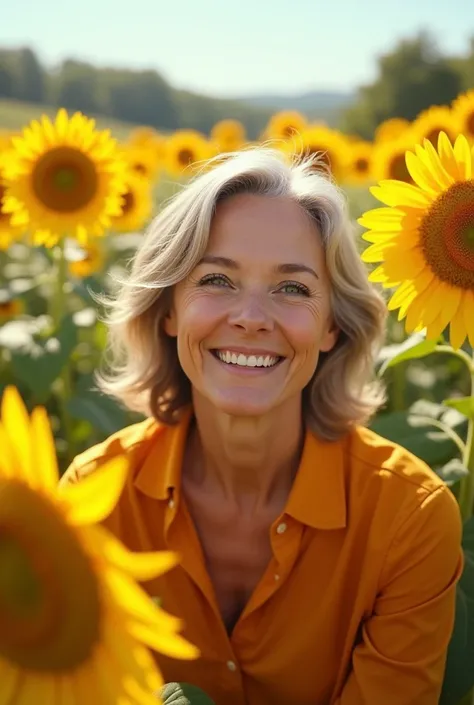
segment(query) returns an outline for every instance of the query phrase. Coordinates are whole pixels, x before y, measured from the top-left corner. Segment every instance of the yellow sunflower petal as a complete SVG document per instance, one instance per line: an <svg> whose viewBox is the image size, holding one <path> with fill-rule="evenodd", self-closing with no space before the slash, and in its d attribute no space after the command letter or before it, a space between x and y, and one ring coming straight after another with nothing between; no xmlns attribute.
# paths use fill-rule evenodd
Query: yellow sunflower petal
<svg viewBox="0 0 474 705"><path fill-rule="evenodd" d="M410 184L393 180L385 180L380 182L378 186L371 187L370 191L377 199L389 206L394 207L406 206L423 209L430 205L432 198L426 193L417 187Z"/></svg>
<svg viewBox="0 0 474 705"><path fill-rule="evenodd" d="M433 284L417 294L416 298L409 306L407 311L405 327L408 332L414 332L421 324L423 328L428 324L436 318L438 311L436 304L433 302L436 295L436 281Z"/></svg>
<svg viewBox="0 0 474 705"><path fill-rule="evenodd" d="M55 675L48 673L45 675L30 672L23 677L19 690L14 699L14 705L32 705L32 703L56 703L57 687L57 679Z"/></svg>
<svg viewBox="0 0 474 705"><path fill-rule="evenodd" d="M409 151L406 155L406 162L408 170L414 182L426 192L430 193L434 198L439 191L439 184L430 171L420 158L411 152Z"/></svg>
<svg viewBox="0 0 474 705"><path fill-rule="evenodd" d="M96 650L93 665L96 679L99 685L100 691L102 695L101 705L116 705L117 702L121 702L120 698L122 691L122 684L123 674L117 666L116 662L111 658L103 644L99 644Z"/></svg>
<svg viewBox="0 0 474 705"><path fill-rule="evenodd" d="M55 704L58 703L58 705L80 705L77 699L77 695L74 689L74 683L72 678L68 675L65 675L58 678L57 683L57 698Z"/></svg>
<svg viewBox="0 0 474 705"><path fill-rule="evenodd" d="M119 571L108 568L105 572L105 582L112 595L114 600L121 610L125 612L129 618L140 620L145 624L157 630L166 632L177 631L181 629L183 625L181 620L169 614L155 605L148 596L135 582Z"/></svg>
<svg viewBox="0 0 474 705"><path fill-rule="evenodd" d="M22 399L18 391L15 387L7 386L3 393L1 408L1 420L5 430L9 437L13 451L18 460L18 477L31 484L36 485L36 475L33 471L32 464L32 454L30 434L30 422L26 408Z"/></svg>
<svg viewBox="0 0 474 705"><path fill-rule="evenodd" d="M438 194L440 189L444 190L450 187L455 179L444 167L440 157L432 144L429 140L425 140L423 148L418 145L415 147L416 153L419 158L425 165L435 178L438 185L437 190Z"/></svg>
<svg viewBox="0 0 474 705"><path fill-rule="evenodd" d="M6 478L20 477L18 466L18 460L16 456L8 434L3 426L0 422L0 445L2 456L2 462L0 463L1 475Z"/></svg>
<svg viewBox="0 0 474 705"><path fill-rule="evenodd" d="M451 346L456 350L461 347L466 337L466 328L464 320L464 312L462 306L459 305L456 312L450 321L449 330L449 335Z"/></svg>
<svg viewBox="0 0 474 705"><path fill-rule="evenodd" d="M84 527L92 545L100 546L100 554L102 558L119 570L139 581L145 581L153 579L167 572L179 563L179 555L171 551L143 552L135 553L130 551L109 532L99 525Z"/></svg>
<svg viewBox="0 0 474 705"><path fill-rule="evenodd" d="M129 633L139 641L146 644L151 648L165 655L175 658L186 660L190 660L198 658L200 654L199 650L178 634L168 633L157 630L152 630L145 626L137 623L127 625Z"/></svg>
<svg viewBox="0 0 474 705"><path fill-rule="evenodd" d="M16 691L20 683L20 672L6 661L0 657L0 705L10 705L13 701L13 695Z"/></svg>
<svg viewBox="0 0 474 705"><path fill-rule="evenodd" d="M55 445L50 425L46 411L43 407L37 407L32 411L31 418L31 431L33 440L34 452L34 460L38 485L46 490L54 490L58 483L59 474L57 464Z"/></svg>
<svg viewBox="0 0 474 705"><path fill-rule="evenodd" d="M125 456L120 456L111 460L76 484L62 485L58 488L59 495L65 503L69 519L72 523L77 525L101 522L109 515L116 505L124 487L128 470L128 462Z"/></svg>
<svg viewBox="0 0 474 705"><path fill-rule="evenodd" d="M386 257L384 267L388 277L392 280L402 280L407 279L412 280L416 279L421 272L426 268L426 262L419 248L414 248L402 255L402 251L390 251Z"/></svg>
<svg viewBox="0 0 474 705"><path fill-rule="evenodd" d="M380 227L381 224L389 226L390 229L398 229L401 224L401 221L404 214L403 210L387 207L381 207L367 211L356 221L361 225L370 229L375 227L376 228Z"/></svg>
<svg viewBox="0 0 474 705"><path fill-rule="evenodd" d="M456 140L454 146L454 153L457 161L462 171L464 179L468 180L472 178L472 161L473 161L471 149L465 135L459 135Z"/></svg>
<svg viewBox="0 0 474 705"><path fill-rule="evenodd" d="M137 642L127 627L127 632L114 628L113 625L108 625L104 632L104 643L109 657L115 661L119 671L123 674L129 674L129 677L134 678L138 684L147 688L153 692L157 690L162 683L162 678L156 664L142 644Z"/></svg>
<svg viewBox="0 0 474 705"><path fill-rule="evenodd" d="M439 313L437 317L428 328L431 338L439 337L449 324L457 312L461 299L462 294L460 290L443 283L440 283L437 293L436 301L432 303L439 308Z"/></svg>
<svg viewBox="0 0 474 705"><path fill-rule="evenodd" d="M456 159L453 147L446 133L442 132L439 136L438 141L438 151L441 162L445 170L456 180L464 178L464 175Z"/></svg>

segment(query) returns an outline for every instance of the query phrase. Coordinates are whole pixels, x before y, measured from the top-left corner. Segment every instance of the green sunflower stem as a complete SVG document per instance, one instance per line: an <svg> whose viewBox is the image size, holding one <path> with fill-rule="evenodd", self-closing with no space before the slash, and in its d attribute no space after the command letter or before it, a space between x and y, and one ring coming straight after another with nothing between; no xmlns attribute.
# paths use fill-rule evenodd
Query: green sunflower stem
<svg viewBox="0 0 474 705"><path fill-rule="evenodd" d="M56 278L55 292L53 298L52 315L55 332L57 334L60 328L62 320L67 310L65 286L68 278L68 265L65 253L65 238L61 238L60 242L57 246L54 253L56 260L56 266L53 270L53 274ZM66 446L66 463L69 464L75 454L73 435L73 426L72 419L67 409L67 402L72 393L71 366L69 360L62 369L59 377L61 385L57 398L58 404L58 411L60 419L63 436Z"/></svg>
<svg viewBox="0 0 474 705"><path fill-rule="evenodd" d="M471 517L474 511L474 417L470 416L468 423L468 430L464 456L464 464L469 472L461 481L460 486L459 499L459 503L463 520L466 521ZM474 396L474 354L473 357L473 363L470 367L471 375L471 396Z"/></svg>

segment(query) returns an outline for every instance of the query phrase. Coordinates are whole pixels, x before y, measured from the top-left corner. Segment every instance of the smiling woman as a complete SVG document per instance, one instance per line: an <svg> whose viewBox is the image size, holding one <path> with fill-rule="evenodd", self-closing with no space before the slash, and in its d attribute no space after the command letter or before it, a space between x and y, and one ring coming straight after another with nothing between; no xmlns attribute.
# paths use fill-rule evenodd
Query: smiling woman
<svg viewBox="0 0 474 705"><path fill-rule="evenodd" d="M440 693L447 648L453 624L455 588L462 569L461 524L456 500L424 462L364 427L385 397L373 374L374 357L383 339L386 306L370 283L358 255L343 196L313 158L293 165L271 150L259 148L222 157L189 183L152 222L132 263L129 276L111 298L102 300L109 308L110 353L108 370L98 377L102 390L148 416L144 421L123 430L75 459L62 482L78 482L108 457L127 452L131 468L126 488L106 526L134 550L172 549L181 556L181 565L145 587L185 623L184 636L199 647L200 660L183 663L159 655L159 664L167 681L186 681L205 689L218 705L437 705Z"/></svg>

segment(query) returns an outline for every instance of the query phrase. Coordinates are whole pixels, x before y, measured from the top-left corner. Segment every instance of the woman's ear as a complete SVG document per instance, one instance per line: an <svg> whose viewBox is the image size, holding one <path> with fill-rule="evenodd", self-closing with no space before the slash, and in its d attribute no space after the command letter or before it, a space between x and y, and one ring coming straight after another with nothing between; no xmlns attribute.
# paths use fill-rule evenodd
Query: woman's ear
<svg viewBox="0 0 474 705"><path fill-rule="evenodd" d="M332 323L328 330L323 334L319 348L321 352L329 352L335 345L339 337L340 331L336 324Z"/></svg>
<svg viewBox="0 0 474 705"><path fill-rule="evenodd" d="M166 315L163 321L163 327L167 335L171 337L177 337L177 324L176 315L173 306Z"/></svg>

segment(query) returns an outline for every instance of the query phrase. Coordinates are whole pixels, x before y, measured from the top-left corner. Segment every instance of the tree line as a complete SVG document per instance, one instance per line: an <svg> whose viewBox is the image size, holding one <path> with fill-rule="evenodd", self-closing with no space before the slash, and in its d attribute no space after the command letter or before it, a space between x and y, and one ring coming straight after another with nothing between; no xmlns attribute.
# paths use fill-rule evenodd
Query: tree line
<svg viewBox="0 0 474 705"><path fill-rule="evenodd" d="M269 109L248 106L240 101L213 98L172 87L159 72L152 70L139 71L115 68L100 68L89 63L68 58L53 70L48 70L43 66L35 52L29 47L15 49L0 49L0 97L65 108L71 111L79 110L89 115L101 115L132 123L148 125L164 131L192 128L207 134L218 120L230 117L240 120L244 124L251 139L255 139L263 129L273 111Z"/></svg>
<svg viewBox="0 0 474 705"><path fill-rule="evenodd" d="M146 124L164 131L192 128L207 134L218 120L228 118L240 120L246 128L249 139L256 139L275 110L251 106L239 101L213 98L175 88L169 84L159 72L152 70L139 71L116 68L101 68L85 62L68 59L52 70L46 69L30 47L15 49L0 49L0 97L78 110L90 115L102 115L131 123ZM413 120L419 112L433 105L448 105L459 93L474 88L474 36L463 56L447 56L442 53L431 35L421 31L417 36L400 41L393 49L377 59L377 75L373 82L358 89L354 102L340 115L336 126L347 133L371 140L379 123L393 116Z"/></svg>

